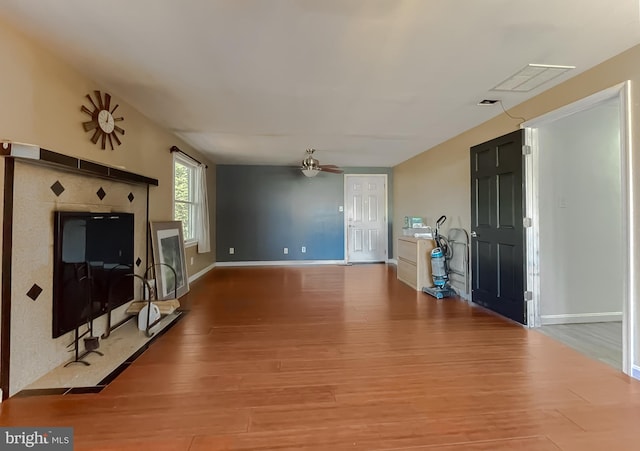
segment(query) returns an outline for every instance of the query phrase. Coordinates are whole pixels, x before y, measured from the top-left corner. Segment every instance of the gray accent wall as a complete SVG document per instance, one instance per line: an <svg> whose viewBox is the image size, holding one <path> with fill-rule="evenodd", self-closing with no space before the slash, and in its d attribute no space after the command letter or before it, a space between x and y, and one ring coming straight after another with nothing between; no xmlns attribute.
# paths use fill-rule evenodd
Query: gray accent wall
<svg viewBox="0 0 640 451"><path fill-rule="evenodd" d="M344 213L338 210L344 204L344 176L339 174L321 173L312 178L306 178L296 167L233 165L216 165L216 249L218 262L309 260L344 260ZM392 168L367 168L343 168L346 174L388 174L388 219L392 217ZM389 255L391 255L391 223L389 219ZM282 251L286 247L290 250L287 255ZM306 246L306 254L301 251L302 246ZM229 248L234 248L234 254L229 253Z"/></svg>

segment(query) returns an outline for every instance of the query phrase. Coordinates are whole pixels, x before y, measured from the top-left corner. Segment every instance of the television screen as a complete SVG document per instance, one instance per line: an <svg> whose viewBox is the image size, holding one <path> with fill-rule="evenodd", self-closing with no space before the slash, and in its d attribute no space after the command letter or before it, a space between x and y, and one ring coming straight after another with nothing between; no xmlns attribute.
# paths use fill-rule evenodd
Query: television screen
<svg viewBox="0 0 640 451"><path fill-rule="evenodd" d="M102 314L133 299L133 277L127 276L133 272L134 256L134 215L130 213L98 213L57 211L54 217L54 266L53 289L53 338L58 337Z"/></svg>

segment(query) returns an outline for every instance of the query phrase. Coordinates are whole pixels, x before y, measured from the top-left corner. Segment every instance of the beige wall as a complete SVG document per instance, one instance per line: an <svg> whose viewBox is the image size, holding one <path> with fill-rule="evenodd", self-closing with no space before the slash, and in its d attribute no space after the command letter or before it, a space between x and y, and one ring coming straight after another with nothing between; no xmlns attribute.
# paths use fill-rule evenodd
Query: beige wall
<svg viewBox="0 0 640 451"><path fill-rule="evenodd" d="M469 230L470 224L470 188L469 151L470 147L519 128L519 122L502 114L399 165L394 168L394 238L400 234L404 215L426 216L431 224L438 215L445 214L449 217L448 227L459 226ZM627 80L631 80L632 93L630 98L632 123L632 170L634 175L631 182L635 201L634 225L640 223L640 125L637 120L640 116L640 91L636 88L640 82L640 46L636 46L617 56L509 110L512 116L521 116L529 120ZM633 259L636 268L640 267L640 247L633 248ZM640 286L631 295L635 306L640 298ZM640 341L636 346L636 362L640 361ZM639 318L634 318L635 323L640 326Z"/></svg>
<svg viewBox="0 0 640 451"><path fill-rule="evenodd" d="M125 118L121 125L126 133L122 140L122 145L113 150L103 150L89 141L90 134L85 132L81 124L89 117L79 109L89 102L83 97L94 90L105 90L35 42L0 21L0 57L5 63L0 73L0 139L29 143L58 152L118 167L123 167L130 171L158 179L159 187L150 187L150 220L172 220L172 158L169 149L173 144L202 161L207 161L204 157L168 131L161 128L127 104L125 100L114 95L112 100L121 105L117 111ZM195 274L215 262L215 221L213 217L215 210L215 165L208 160L209 196L211 204L212 252L198 255L194 247L187 250L187 264L189 274ZM194 264L190 266L191 256L195 257Z"/></svg>

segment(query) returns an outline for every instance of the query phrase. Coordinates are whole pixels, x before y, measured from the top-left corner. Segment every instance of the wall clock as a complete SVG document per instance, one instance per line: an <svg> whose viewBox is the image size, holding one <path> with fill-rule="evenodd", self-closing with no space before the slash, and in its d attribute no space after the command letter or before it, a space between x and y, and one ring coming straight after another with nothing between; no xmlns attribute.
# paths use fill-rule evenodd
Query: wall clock
<svg viewBox="0 0 640 451"><path fill-rule="evenodd" d="M114 114L119 105L117 103L111 110L111 95L105 92L103 97L99 90L94 91L95 101L89 93L85 96L91 104L91 108L84 105L80 109L91 117L91 121L83 122L83 127L86 133L93 131L93 136L89 139L96 145L100 140L100 147L104 150L108 141L112 151L114 149L114 142L119 146L121 142L116 133L123 135L125 134L125 130L115 124L125 119L122 117L114 117Z"/></svg>

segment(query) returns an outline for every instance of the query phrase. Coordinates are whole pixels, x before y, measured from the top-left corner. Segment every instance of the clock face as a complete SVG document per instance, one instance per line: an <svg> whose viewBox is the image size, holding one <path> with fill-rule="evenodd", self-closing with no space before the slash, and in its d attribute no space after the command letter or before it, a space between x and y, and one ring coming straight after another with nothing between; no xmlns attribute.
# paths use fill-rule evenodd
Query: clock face
<svg viewBox="0 0 640 451"><path fill-rule="evenodd" d="M98 124L100 128L103 132L108 134L113 132L115 127L115 122L112 114L107 110L101 110L98 114Z"/></svg>
<svg viewBox="0 0 640 451"><path fill-rule="evenodd" d="M90 139L94 144L99 144L103 150L106 149L107 142L110 146L111 150L114 150L114 143L120 146L121 142L117 134L124 135L125 131L115 123L125 120L123 117L115 117L114 114L119 105L116 105L111 109L111 96L105 92L103 97L100 91L94 91L95 101L90 94L85 96L91 104L91 108L83 105L80 109L91 117L91 120L83 123L84 131L94 133Z"/></svg>

